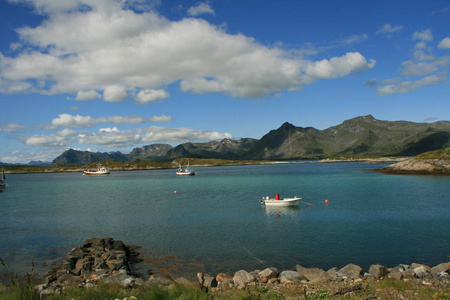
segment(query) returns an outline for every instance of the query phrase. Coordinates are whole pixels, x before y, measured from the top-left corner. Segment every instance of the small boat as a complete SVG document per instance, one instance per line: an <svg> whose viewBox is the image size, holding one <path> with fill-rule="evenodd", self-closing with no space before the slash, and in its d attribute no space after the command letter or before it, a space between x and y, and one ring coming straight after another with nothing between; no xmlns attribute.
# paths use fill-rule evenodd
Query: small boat
<svg viewBox="0 0 450 300"><path fill-rule="evenodd" d="M196 175L196 173L195 171L190 169L189 167L189 163L188 166L185 168L183 169L180 164L178 170L176 173L177 176L192 176Z"/></svg>
<svg viewBox="0 0 450 300"><path fill-rule="evenodd" d="M295 196L292 198L280 198L280 195L277 193L275 197L276 198L263 197L261 201L261 203L263 203L267 206L297 206L302 198Z"/></svg>
<svg viewBox="0 0 450 300"><path fill-rule="evenodd" d="M87 169L83 170L83 174L86 175L105 175L110 174L110 172L107 168L103 166L99 166L98 169Z"/></svg>

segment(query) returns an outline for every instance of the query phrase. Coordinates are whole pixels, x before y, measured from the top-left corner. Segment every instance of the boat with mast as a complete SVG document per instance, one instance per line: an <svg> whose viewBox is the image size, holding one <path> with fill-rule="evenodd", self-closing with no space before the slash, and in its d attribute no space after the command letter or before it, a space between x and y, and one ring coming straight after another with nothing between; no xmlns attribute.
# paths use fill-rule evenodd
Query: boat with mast
<svg viewBox="0 0 450 300"><path fill-rule="evenodd" d="M176 174L178 176L192 176L196 175L196 174L195 170L191 170L188 163L187 167L183 169L180 163L179 166L177 173L176 171Z"/></svg>

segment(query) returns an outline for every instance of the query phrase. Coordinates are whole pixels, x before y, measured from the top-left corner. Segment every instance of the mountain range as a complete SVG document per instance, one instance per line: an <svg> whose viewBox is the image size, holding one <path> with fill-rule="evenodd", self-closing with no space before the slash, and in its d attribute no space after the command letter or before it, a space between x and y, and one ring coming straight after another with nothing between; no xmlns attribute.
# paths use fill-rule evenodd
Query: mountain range
<svg viewBox="0 0 450 300"><path fill-rule="evenodd" d="M297 127L287 122L281 125L278 129L272 130L260 139L244 138L238 140L224 139L220 141L212 141L204 143L184 143L174 147L167 144L153 144L133 149L128 155L120 152L98 153L69 149L55 159L52 164L84 164L103 160L132 161L138 159L165 160L187 157L192 158L209 158L243 160L276 160L317 159L340 156L412 156L428 151L450 147L450 121L442 121L431 123L419 123L404 121L389 121L377 120L372 115L368 115L346 120L342 124L321 130L310 127Z"/></svg>

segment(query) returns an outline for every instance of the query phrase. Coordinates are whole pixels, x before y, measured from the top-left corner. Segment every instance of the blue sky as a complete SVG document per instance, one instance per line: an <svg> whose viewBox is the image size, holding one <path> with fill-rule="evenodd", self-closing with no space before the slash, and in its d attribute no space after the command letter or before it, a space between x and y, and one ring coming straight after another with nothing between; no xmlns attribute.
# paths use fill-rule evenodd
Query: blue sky
<svg viewBox="0 0 450 300"><path fill-rule="evenodd" d="M102 152L119 151L127 153L136 147L157 143L176 145L186 142L199 142L229 138L259 138L288 121L296 126L324 129L340 124L346 119L369 114L380 120L426 122L449 120L450 112L449 68L450 64L450 3L446 0L410 1L361 1L281 0L277 1L223 0L198 1L118 0L0 0L0 161L8 163L27 163L32 160L50 161L69 148Z"/></svg>

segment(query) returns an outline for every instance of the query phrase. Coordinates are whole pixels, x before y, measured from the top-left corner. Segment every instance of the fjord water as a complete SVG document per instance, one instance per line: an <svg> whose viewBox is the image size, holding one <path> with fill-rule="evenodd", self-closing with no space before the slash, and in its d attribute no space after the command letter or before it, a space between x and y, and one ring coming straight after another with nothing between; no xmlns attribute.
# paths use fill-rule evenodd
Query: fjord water
<svg viewBox="0 0 450 300"><path fill-rule="evenodd" d="M107 176L87 176L77 173L7 175L8 186L0 196L0 256L17 272L28 272L32 258L37 268L61 260L70 249L93 237L109 237L142 246L141 250L149 256L175 255L181 260L203 264L206 271L211 272L261 269L270 266L287 269L299 264L308 267L342 267L349 263L357 264L366 269L373 263L380 263L388 266L416 262L433 265L450 260L450 177L432 176L385 175L370 171L381 165L365 165L354 163L294 163L284 164L196 168L197 175L193 177L175 177L175 170L113 172ZM298 208L265 208L259 201L264 196L273 196L279 192L282 197L301 196L303 201Z"/></svg>

